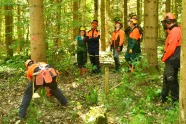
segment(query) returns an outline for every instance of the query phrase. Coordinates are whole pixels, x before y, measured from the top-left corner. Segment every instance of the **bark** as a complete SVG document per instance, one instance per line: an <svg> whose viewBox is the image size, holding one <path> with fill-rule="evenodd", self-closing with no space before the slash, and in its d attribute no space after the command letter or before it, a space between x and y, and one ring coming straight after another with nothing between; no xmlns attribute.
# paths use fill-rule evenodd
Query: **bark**
<svg viewBox="0 0 186 124"><path fill-rule="evenodd" d="M22 29L23 31L22 27L21 22L22 24L21 19L21 7L19 3L17 6L17 19L19 24L18 24L17 28L18 42L18 46L17 51L19 55L21 51L21 41L23 37L23 33Z"/></svg>
<svg viewBox="0 0 186 124"><path fill-rule="evenodd" d="M37 62L41 61L46 62L46 43L44 35L45 35L44 26L44 22L43 7L43 0L31 0L29 1L30 17L30 36L31 52L31 59Z"/></svg>
<svg viewBox="0 0 186 124"><path fill-rule="evenodd" d="M101 0L101 48L104 52L106 50L105 39L105 0Z"/></svg>
<svg viewBox="0 0 186 124"><path fill-rule="evenodd" d="M186 1L182 0L182 38L181 43L182 41L181 46L182 44L181 49L181 59L180 74L180 85L179 96L180 94L179 99L179 123L182 124L186 124L186 84L185 82L186 78L185 73L186 75L186 66L185 68L186 60L185 54L186 52L186 34L185 36L186 30L186 24L183 22L186 22L186 15L183 13L186 13Z"/></svg>
<svg viewBox="0 0 186 124"><path fill-rule="evenodd" d="M142 8L141 4L141 0L137 0L137 12L138 20L138 24L141 24L141 8Z"/></svg>
<svg viewBox="0 0 186 124"><path fill-rule="evenodd" d="M3 8L4 7L0 6L0 43L2 43L3 39L3 33L2 35L3 29ZM1 3L3 1L1 0L0 0Z"/></svg>
<svg viewBox="0 0 186 124"><path fill-rule="evenodd" d="M128 26L127 18L128 16L128 8L127 4L128 0L124 0L124 28L127 28Z"/></svg>
<svg viewBox="0 0 186 124"><path fill-rule="evenodd" d="M12 13L13 9L12 5L5 5L4 10L5 8L5 39L7 54L7 56L13 56L13 49L11 49L8 47L12 44L13 40L13 36L12 38L13 34L13 15Z"/></svg>
<svg viewBox="0 0 186 124"><path fill-rule="evenodd" d="M94 0L94 19L98 20L98 0Z"/></svg>
<svg viewBox="0 0 186 124"><path fill-rule="evenodd" d="M74 1L73 4L73 20L74 24L77 24L76 23L78 20L78 1ZM78 29L77 25L75 25L74 25L73 32L73 39L75 39L78 33Z"/></svg>
<svg viewBox="0 0 186 124"><path fill-rule="evenodd" d="M178 0L175 0L175 15L177 19L178 17Z"/></svg>
<svg viewBox="0 0 186 124"><path fill-rule="evenodd" d="M61 44L61 38L60 37L61 33L60 35L61 28L60 24L61 20L61 5L59 5L62 1L63 0L55 0L54 3L55 4L57 4L58 6L56 8L57 12L56 10L55 18L54 16L56 22L54 28L54 37L53 42L54 40L54 46L57 48L59 48Z"/></svg>
<svg viewBox="0 0 186 124"><path fill-rule="evenodd" d="M148 66L150 70L151 68L153 73L157 68L158 66L157 49L157 44L158 28L158 0L154 0L148 1L150 0L144 0L145 3L144 4L145 9L144 13L145 17L144 22L144 49L147 56ZM149 13L150 12L152 13Z"/></svg>
<svg viewBox="0 0 186 124"><path fill-rule="evenodd" d="M166 13L170 12L170 0L166 0Z"/></svg>

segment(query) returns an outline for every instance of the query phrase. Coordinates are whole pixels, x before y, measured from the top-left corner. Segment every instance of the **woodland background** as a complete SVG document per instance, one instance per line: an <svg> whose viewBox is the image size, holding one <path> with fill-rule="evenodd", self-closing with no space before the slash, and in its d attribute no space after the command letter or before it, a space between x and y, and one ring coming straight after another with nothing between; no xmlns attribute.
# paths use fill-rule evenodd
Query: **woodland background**
<svg viewBox="0 0 186 124"><path fill-rule="evenodd" d="M41 123L88 124L96 123L101 124L107 123L112 124L140 124L157 123L166 124L185 123L186 109L183 105L186 105L185 95L186 87L184 83L186 70L184 66L186 61L184 56L186 48L185 41L186 17L183 13L186 12L186 0L118 0L26 0L0 0L0 94L0 122L5 123L19 123L18 110L27 81L25 77L25 70L24 63L27 59L31 58L37 61L46 61L60 71L59 86L70 101L68 108L61 107L57 101L52 97L46 97L45 90L41 89L37 92L42 96L40 99L33 101L29 107L27 118L22 123ZM163 53L163 49L166 33L162 28L161 21L166 13L172 11L177 18L178 24L182 26L182 46L180 82L180 103L175 108L167 110L169 103L165 104L160 104L160 97L162 82L163 63L161 63L160 59ZM113 72L114 68L112 54L109 50L109 43L111 38L111 34L114 29L114 19L117 17L122 21L125 29L127 26L127 21L131 14L137 14L139 24L144 28L144 35L142 45L142 59L137 65L135 72L131 74L126 73L126 66L124 58L125 49L127 44L127 37L125 37L125 45L124 50L121 56L122 64L122 69L120 73ZM98 29L101 33L100 46L101 53L100 57L101 61L102 73L98 75L94 75L89 72L84 76L80 76L76 61L75 38L78 34L80 25L86 27L87 31L91 29L91 21L98 18L99 24ZM109 90L105 86L105 79L109 77ZM110 68L109 76L105 74L105 68ZM86 67L91 70L90 63ZM105 95L105 90L110 92Z"/></svg>

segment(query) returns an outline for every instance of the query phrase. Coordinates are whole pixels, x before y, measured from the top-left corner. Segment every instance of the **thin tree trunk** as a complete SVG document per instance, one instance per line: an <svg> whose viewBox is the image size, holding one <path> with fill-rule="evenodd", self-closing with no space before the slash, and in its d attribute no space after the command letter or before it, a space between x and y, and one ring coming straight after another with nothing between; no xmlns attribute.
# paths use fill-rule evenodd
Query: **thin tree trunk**
<svg viewBox="0 0 186 124"><path fill-rule="evenodd" d="M178 17L178 0L175 0L175 15L177 19Z"/></svg>
<svg viewBox="0 0 186 124"><path fill-rule="evenodd" d="M186 78L185 73L186 75L186 66L185 68L186 62L186 56L185 58L186 50L186 24L183 22L186 22L186 15L183 13L186 13L186 1L184 0L182 0L182 38L181 43L182 41L181 46L181 58L180 75L180 84L179 89L180 87L179 94L179 123L182 124L186 124L186 84L185 82Z"/></svg>
<svg viewBox="0 0 186 124"><path fill-rule="evenodd" d="M109 42L111 38L108 36L110 36L109 32L110 26L109 24L110 20L110 0L106 0L106 27L105 25L106 31L105 29L106 37L106 48L107 48L110 42Z"/></svg>
<svg viewBox="0 0 186 124"><path fill-rule="evenodd" d="M31 53L31 59L37 62L40 61L46 62L46 44L44 36L44 22L43 7L43 0L31 0L29 1L30 11L30 31Z"/></svg>
<svg viewBox="0 0 186 124"><path fill-rule="evenodd" d="M105 0L101 0L101 48L104 52L106 50L105 39Z"/></svg>
<svg viewBox="0 0 186 124"><path fill-rule="evenodd" d="M7 54L7 56L13 56L13 49L11 49L8 47L12 44L13 40L12 35L13 37L13 16L12 12L13 14L12 10L13 12L13 7L10 5L5 5L4 10L5 8L5 14L6 12L5 17L5 39Z"/></svg>
<svg viewBox="0 0 186 124"><path fill-rule="evenodd" d="M19 2L18 0L17 11L17 19L19 24L18 24L17 28L18 42L18 46L17 51L19 55L21 51L21 41L23 37L22 32L21 18L21 7L19 3Z"/></svg>
<svg viewBox="0 0 186 124"><path fill-rule="evenodd" d="M154 0L148 1L150 0L144 0L144 5L145 9L144 13L145 17L144 22L145 26L144 31L144 49L147 56L148 66L148 67L152 69L152 73L156 70L158 66L157 51L157 44L158 28L158 0ZM152 13L149 13L150 12Z"/></svg>
<svg viewBox="0 0 186 124"><path fill-rule="evenodd" d="M78 1L74 1L73 4L73 21L75 25L76 23L74 22L78 21ZM76 24L73 29L73 39L75 39L78 33L78 28Z"/></svg>
<svg viewBox="0 0 186 124"><path fill-rule="evenodd" d="M137 0L137 12L138 20L138 24L142 23L141 22L141 0Z"/></svg>
<svg viewBox="0 0 186 124"><path fill-rule="evenodd" d="M94 0L94 19L98 20L98 0Z"/></svg>
<svg viewBox="0 0 186 124"><path fill-rule="evenodd" d="M127 4L128 0L124 0L124 28L127 28L128 26L127 18L128 16L128 8Z"/></svg>
<svg viewBox="0 0 186 124"><path fill-rule="evenodd" d="M61 29L60 31L61 27L60 29L61 16L61 5L58 5L63 1L61 0L57 0L53 1L56 2L53 4L57 4L57 5L56 9L59 11L56 11L55 18L54 16L56 23L53 30L54 30L54 37L53 42L54 40L54 46L57 48L61 47L60 46L61 41L60 34Z"/></svg>
<svg viewBox="0 0 186 124"><path fill-rule="evenodd" d="M166 0L166 11L167 13L170 12L170 6L171 8L170 4L170 0Z"/></svg>
<svg viewBox="0 0 186 124"><path fill-rule="evenodd" d="M2 45L3 37L3 33L2 35L3 29L3 8L4 7L0 6L0 42ZM1 0L0 0L1 3L3 1Z"/></svg>

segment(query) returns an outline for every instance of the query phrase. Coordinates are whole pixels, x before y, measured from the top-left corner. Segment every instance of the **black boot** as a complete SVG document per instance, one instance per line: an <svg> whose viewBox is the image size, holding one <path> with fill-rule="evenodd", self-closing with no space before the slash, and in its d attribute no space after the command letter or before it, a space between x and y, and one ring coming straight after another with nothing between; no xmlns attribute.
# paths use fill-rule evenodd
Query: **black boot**
<svg viewBox="0 0 186 124"><path fill-rule="evenodd" d="M119 58L114 57L115 65L115 70L118 71L119 71L119 65L120 67Z"/></svg>

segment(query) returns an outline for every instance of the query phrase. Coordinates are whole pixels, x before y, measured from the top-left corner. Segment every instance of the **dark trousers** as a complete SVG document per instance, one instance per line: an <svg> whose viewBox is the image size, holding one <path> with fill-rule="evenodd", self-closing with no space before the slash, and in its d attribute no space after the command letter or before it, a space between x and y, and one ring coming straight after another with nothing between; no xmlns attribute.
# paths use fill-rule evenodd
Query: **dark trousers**
<svg viewBox="0 0 186 124"><path fill-rule="evenodd" d="M32 97L32 87L33 83L32 82L28 82L30 83L28 84L24 93L24 94L21 105L20 104L19 115L20 118L24 118L26 114L27 109L31 101ZM62 105L67 105L67 101L68 102L65 96L63 95L61 90L57 87L57 83L55 82L51 82L53 83L44 83L44 87L45 86L49 87L51 92L57 100L59 100ZM40 87L39 85L35 85L35 90L33 91L35 91Z"/></svg>
<svg viewBox="0 0 186 124"><path fill-rule="evenodd" d="M81 52L77 52L77 57L78 67L80 68L85 67L85 65L87 62L87 51L83 51Z"/></svg>
<svg viewBox="0 0 186 124"><path fill-rule="evenodd" d="M120 63L119 58L120 51L119 53L118 50L114 48L113 53L113 55L115 63L115 70L119 70Z"/></svg>
<svg viewBox="0 0 186 124"><path fill-rule="evenodd" d="M89 57L90 57L90 61L93 66L97 66L95 67L97 68L93 69L93 73L99 73L100 72L100 68L99 55L99 48L94 48L96 49L88 49Z"/></svg>
<svg viewBox="0 0 186 124"><path fill-rule="evenodd" d="M168 94L169 96L169 92L170 90L171 97L173 101L173 102L178 100L179 98L179 90L178 77L178 73L179 69L174 67L173 65L169 63L165 63L165 66L163 78L162 96L162 102L165 102L167 99Z"/></svg>

